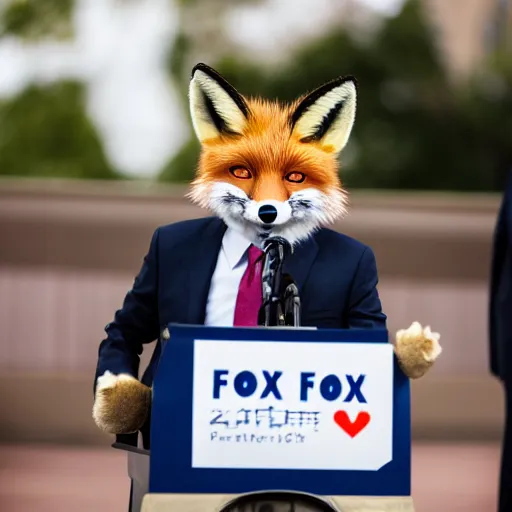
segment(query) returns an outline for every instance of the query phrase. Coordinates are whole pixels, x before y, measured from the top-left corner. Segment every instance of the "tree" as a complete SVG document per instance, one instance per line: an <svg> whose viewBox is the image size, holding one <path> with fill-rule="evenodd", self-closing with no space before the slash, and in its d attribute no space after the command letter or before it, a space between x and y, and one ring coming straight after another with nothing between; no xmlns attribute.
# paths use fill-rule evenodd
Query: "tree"
<svg viewBox="0 0 512 512"><path fill-rule="evenodd" d="M6 5L0 17L0 25L3 26L3 34L13 35L30 40L34 40L48 37L57 38L66 38L72 36L72 29L71 18L74 7L74 0L10 0Z"/></svg>
<svg viewBox="0 0 512 512"><path fill-rule="evenodd" d="M43 86L30 86L17 96L7 101L0 102L0 174L15 176L50 177L101 179L120 179L121 175L114 171L107 162L97 133L86 115L84 107L83 86L74 82L60 82L51 85Z"/></svg>

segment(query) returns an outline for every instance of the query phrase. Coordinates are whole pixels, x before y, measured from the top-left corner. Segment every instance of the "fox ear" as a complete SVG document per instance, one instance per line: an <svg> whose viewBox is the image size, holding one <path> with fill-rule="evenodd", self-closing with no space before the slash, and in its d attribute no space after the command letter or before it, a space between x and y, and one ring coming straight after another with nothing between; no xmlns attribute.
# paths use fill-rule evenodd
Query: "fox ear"
<svg viewBox="0 0 512 512"><path fill-rule="evenodd" d="M309 142L318 141L326 148L338 153L343 149L348 141L355 120L357 91L357 83L353 77L340 77L325 84L306 96L299 104L290 118L293 133L298 134L302 142Z"/></svg>
<svg viewBox="0 0 512 512"><path fill-rule="evenodd" d="M193 68L189 91L190 110L194 129L200 142L217 137L222 134L241 134L247 122L249 114L249 109L245 100L227 81L214 70L205 64L200 63Z"/></svg>

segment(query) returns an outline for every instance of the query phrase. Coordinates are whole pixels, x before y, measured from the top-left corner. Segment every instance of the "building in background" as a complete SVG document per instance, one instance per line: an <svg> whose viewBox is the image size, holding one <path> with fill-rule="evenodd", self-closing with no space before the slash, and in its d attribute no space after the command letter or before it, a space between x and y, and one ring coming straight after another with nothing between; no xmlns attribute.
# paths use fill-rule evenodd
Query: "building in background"
<svg viewBox="0 0 512 512"><path fill-rule="evenodd" d="M512 50L512 2L508 0L422 0L438 38L438 42L447 67L454 78L458 81L465 79L477 70L483 59L498 48Z"/></svg>

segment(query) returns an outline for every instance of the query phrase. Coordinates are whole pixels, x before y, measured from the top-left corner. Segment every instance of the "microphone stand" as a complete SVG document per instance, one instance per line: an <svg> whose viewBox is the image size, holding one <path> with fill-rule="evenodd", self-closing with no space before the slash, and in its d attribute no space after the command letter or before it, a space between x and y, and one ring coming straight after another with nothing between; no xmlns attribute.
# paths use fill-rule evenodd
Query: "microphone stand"
<svg viewBox="0 0 512 512"><path fill-rule="evenodd" d="M285 325L288 326L299 327L301 322L301 303L298 288L292 277L288 274L284 274L282 281L282 291L281 295L284 303L284 307Z"/></svg>
<svg viewBox="0 0 512 512"><path fill-rule="evenodd" d="M283 274L283 265L286 256L291 253L291 246L285 238L275 236L266 240L264 244L264 261L262 275L262 287L263 303L259 313L258 324L266 327L285 326L300 327L300 299L297 285L289 274Z"/></svg>

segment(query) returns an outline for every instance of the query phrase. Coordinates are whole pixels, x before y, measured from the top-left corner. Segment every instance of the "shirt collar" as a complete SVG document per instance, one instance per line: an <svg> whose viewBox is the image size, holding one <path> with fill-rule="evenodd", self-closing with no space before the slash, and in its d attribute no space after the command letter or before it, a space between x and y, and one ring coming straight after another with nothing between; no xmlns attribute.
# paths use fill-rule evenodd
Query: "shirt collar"
<svg viewBox="0 0 512 512"><path fill-rule="evenodd" d="M228 228L223 238L222 247L230 268L233 269L240 263L247 250L252 243L240 233L230 228Z"/></svg>

